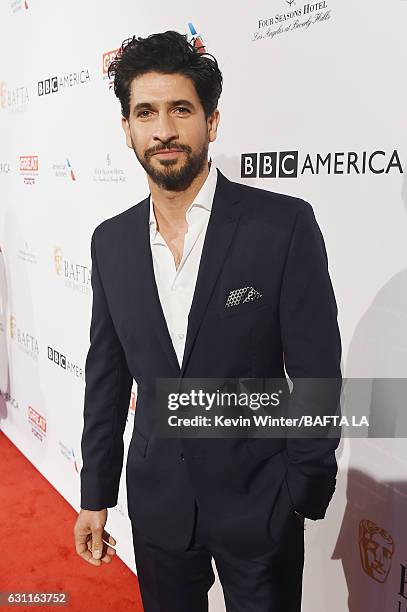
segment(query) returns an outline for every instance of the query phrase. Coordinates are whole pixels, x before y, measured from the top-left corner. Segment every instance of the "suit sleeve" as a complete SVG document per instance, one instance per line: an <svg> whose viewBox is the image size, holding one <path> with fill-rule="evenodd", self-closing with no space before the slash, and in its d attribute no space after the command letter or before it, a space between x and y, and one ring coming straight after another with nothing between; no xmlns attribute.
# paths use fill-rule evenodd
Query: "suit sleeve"
<svg viewBox="0 0 407 612"><path fill-rule="evenodd" d="M91 238L91 254L92 262L91 281L93 297L90 331L90 345L86 359L85 369L84 421L81 441L82 467L80 475L81 485L81 509L98 510L113 507L117 504L118 493L123 461L124 448L123 435L126 423L133 379L128 369L124 352L115 330L108 306L98 266L96 252L97 227Z"/></svg>
<svg viewBox="0 0 407 612"><path fill-rule="evenodd" d="M294 385L289 400L289 416L299 416L303 414L339 414L340 395L342 383L341 366L341 342L337 319L337 306L328 270L328 261L323 237L309 202L301 201L302 205L296 216L285 265L280 300L280 316L281 334L286 372ZM307 437L287 437L287 455L288 461L287 482L294 508L303 515L314 520L323 518L336 486L337 465L335 451L340 441L340 434L335 437L312 438L307 433Z"/></svg>

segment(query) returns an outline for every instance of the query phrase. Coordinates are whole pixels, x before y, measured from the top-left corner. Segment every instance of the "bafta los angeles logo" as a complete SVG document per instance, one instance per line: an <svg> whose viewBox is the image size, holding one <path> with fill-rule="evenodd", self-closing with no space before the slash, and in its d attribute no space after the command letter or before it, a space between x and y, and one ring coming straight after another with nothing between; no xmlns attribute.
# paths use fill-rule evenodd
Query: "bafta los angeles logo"
<svg viewBox="0 0 407 612"><path fill-rule="evenodd" d="M62 273L62 262L63 260L62 251L60 247L55 247L54 250L54 261L56 274L61 275Z"/></svg>
<svg viewBox="0 0 407 612"><path fill-rule="evenodd" d="M378 582L385 583L391 568L392 558L394 553L395 547L393 538L387 531L368 519L362 519L359 524L359 548L362 567L366 574Z"/></svg>

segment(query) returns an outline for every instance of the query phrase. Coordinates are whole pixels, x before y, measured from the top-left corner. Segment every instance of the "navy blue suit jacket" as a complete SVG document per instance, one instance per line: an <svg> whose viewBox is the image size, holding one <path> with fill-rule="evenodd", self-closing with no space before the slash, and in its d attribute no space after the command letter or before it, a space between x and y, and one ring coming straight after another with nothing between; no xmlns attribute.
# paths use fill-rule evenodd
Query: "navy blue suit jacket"
<svg viewBox="0 0 407 612"><path fill-rule="evenodd" d="M188 325L182 368L178 362L160 303L155 280L149 238L149 197L97 226L91 240L93 300L89 351L86 359L84 421L82 439L81 508L95 510L116 506L124 454L123 433L126 423L133 377L138 385L134 428L126 463L127 500L130 518L137 529L152 541L171 550L185 550L193 531L195 499L211 537L218 548L235 549L242 555L259 554L277 540L284 527L284 516L295 509L309 519L322 519L335 489L337 469L335 450L341 438L167 439L154 436L151 415L154 381L158 378L285 378L284 365L289 378L333 378L341 381L341 343L337 320L337 307L329 274L325 244L311 206L305 200L229 181L218 169L218 181L204 243ZM261 292L263 298L225 309L225 301L230 290L251 285ZM282 488L288 486L290 506L277 511Z"/></svg>

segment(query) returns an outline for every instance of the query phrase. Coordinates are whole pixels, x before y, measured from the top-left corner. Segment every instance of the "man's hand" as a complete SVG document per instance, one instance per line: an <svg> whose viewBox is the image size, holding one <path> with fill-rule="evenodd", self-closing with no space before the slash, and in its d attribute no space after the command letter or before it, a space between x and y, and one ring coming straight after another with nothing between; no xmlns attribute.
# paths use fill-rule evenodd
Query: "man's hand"
<svg viewBox="0 0 407 612"><path fill-rule="evenodd" d="M101 565L101 562L110 563L113 557L116 553L116 550L107 544L117 545L115 539L104 529L107 519L107 509L104 509L96 511L81 509L74 528L74 534L75 546L77 554L90 563L96 565Z"/></svg>

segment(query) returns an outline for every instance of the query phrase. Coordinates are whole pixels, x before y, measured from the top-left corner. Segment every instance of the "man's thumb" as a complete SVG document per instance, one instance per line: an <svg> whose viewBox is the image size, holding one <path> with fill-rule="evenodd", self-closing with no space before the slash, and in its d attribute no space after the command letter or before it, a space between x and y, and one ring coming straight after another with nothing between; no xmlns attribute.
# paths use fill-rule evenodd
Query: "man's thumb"
<svg viewBox="0 0 407 612"><path fill-rule="evenodd" d="M102 555L102 551L103 547L102 538L103 528L101 527L93 530L92 531L92 555L94 559L100 559Z"/></svg>

